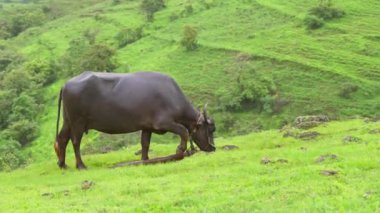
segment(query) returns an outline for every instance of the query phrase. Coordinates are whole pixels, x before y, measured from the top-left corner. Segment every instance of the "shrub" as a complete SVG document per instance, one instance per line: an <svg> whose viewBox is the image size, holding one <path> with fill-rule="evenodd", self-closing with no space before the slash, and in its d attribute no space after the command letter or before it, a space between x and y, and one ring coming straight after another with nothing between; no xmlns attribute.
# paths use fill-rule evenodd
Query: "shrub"
<svg viewBox="0 0 380 213"><path fill-rule="evenodd" d="M23 59L21 55L15 50L12 47L8 46L0 46L0 72L4 71L9 70L15 67L23 62ZM0 36L1 39L1 35Z"/></svg>
<svg viewBox="0 0 380 213"><path fill-rule="evenodd" d="M5 128L8 124L8 118L12 111L12 101L13 95L10 91L6 90L0 90L0 130Z"/></svg>
<svg viewBox="0 0 380 213"><path fill-rule="evenodd" d="M164 8L165 6L165 4L163 0L142 0L140 7L142 11L146 14L146 17L148 21L153 21L154 19L154 13Z"/></svg>
<svg viewBox="0 0 380 213"><path fill-rule="evenodd" d="M196 29L192 26L188 25L185 25L183 31L183 35L181 41L181 45L184 47L188 50L193 50L197 48L197 39L198 33Z"/></svg>
<svg viewBox="0 0 380 213"><path fill-rule="evenodd" d="M344 11L337 8L331 7L333 6L321 4L320 6L314 7L309 10L309 14L321 18L319 19L328 20L335 19L343 17L345 15Z"/></svg>
<svg viewBox="0 0 380 213"><path fill-rule="evenodd" d="M36 11L32 10L34 11L24 11L11 16L8 21L9 31L12 36L16 36L28 28L36 26L41 25L45 19L46 18L42 11Z"/></svg>
<svg viewBox="0 0 380 213"><path fill-rule="evenodd" d="M174 21L178 19L179 17L180 16L176 13L172 13L169 17L170 22L171 21Z"/></svg>
<svg viewBox="0 0 380 213"><path fill-rule="evenodd" d="M101 44L97 44L97 45L92 46L85 51L81 58L80 66L82 70L103 71L113 71L116 67L116 62L111 58L115 55L115 51L106 45Z"/></svg>
<svg viewBox="0 0 380 213"><path fill-rule="evenodd" d="M350 98L351 94L357 91L359 88L358 86L351 83L346 83L344 84L343 84L339 92L339 96L343 98Z"/></svg>
<svg viewBox="0 0 380 213"><path fill-rule="evenodd" d="M25 65L25 69L30 73L31 73L33 79L36 83L41 84L45 86L55 81L57 77L57 73L59 69L59 67L55 62L43 60L41 59L35 59L31 61L30 61Z"/></svg>
<svg viewBox="0 0 380 213"><path fill-rule="evenodd" d="M12 70L5 75L1 83L2 88L10 91L16 95L18 95L24 91L29 89L36 88L36 84L34 82L30 73L25 70Z"/></svg>
<svg viewBox="0 0 380 213"><path fill-rule="evenodd" d="M26 119L29 120L34 120L37 115L39 111L39 107L35 99L27 94L27 93L24 92L21 94L13 100L12 109L12 113L9 117L9 121L11 122L15 122Z"/></svg>
<svg viewBox="0 0 380 213"><path fill-rule="evenodd" d="M38 136L37 134L38 126L35 122L24 119L10 124L6 130L4 130L4 135L8 138L17 141L23 146L29 143L33 140Z"/></svg>
<svg viewBox="0 0 380 213"><path fill-rule="evenodd" d="M65 53L59 61L64 73L69 76L75 75L82 72L83 71L81 67L81 59L83 54L90 46L86 40L82 37L78 38L77 38L70 41L69 46Z"/></svg>
<svg viewBox="0 0 380 213"><path fill-rule="evenodd" d="M317 29L323 26L324 24L323 20L317 17L312 15L309 15L304 18L304 24L305 24L307 28L313 30L313 29Z"/></svg>
<svg viewBox="0 0 380 213"><path fill-rule="evenodd" d="M128 28L126 28L120 31L115 37L115 38L118 42L118 47L120 48L125 47L125 46L138 40L142 37L143 33L143 28L141 27L139 27L134 29Z"/></svg>
<svg viewBox="0 0 380 213"><path fill-rule="evenodd" d="M187 4L181 13L182 16L187 16L193 13L194 10L192 4Z"/></svg>
<svg viewBox="0 0 380 213"><path fill-rule="evenodd" d="M95 44L97 33L98 35L98 30L96 29L88 29L83 32L83 36L87 39L89 44L91 45Z"/></svg>
<svg viewBox="0 0 380 213"><path fill-rule="evenodd" d="M9 171L17 168L26 163L26 158L21 151L21 147L19 143L16 141L3 138L0 138L0 171ZM1 131L0 135L2 135Z"/></svg>

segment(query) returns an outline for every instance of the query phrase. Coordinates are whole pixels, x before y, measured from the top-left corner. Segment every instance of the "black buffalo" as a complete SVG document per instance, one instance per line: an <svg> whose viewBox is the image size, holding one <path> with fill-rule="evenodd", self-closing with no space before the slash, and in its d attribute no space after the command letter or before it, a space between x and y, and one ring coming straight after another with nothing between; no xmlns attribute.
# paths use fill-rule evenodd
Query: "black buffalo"
<svg viewBox="0 0 380 213"><path fill-rule="evenodd" d="M58 103L58 112L56 142L54 146L58 159L58 165L62 168L66 167L65 160L66 148L69 140L72 139L76 160L76 168L81 169L85 168L80 153L80 145L83 134L91 128L106 133L113 134L128 133L141 130L142 161L148 159L148 151L152 132L159 134L170 132L177 134L181 137L181 141L177 149L177 153L183 153L187 148L187 140L193 140L201 150L209 152L215 150L213 136L215 129L214 122L208 117L205 108L202 113L191 105L173 79L163 74L152 72L140 72L128 74L85 72L68 81L61 90ZM64 123L58 135L61 100L63 104L63 113Z"/></svg>

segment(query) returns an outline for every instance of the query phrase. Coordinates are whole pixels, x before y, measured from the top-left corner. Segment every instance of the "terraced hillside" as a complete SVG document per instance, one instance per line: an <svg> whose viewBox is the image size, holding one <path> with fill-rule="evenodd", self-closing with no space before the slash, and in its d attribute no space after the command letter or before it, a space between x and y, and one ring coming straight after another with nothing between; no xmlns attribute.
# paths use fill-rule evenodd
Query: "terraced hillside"
<svg viewBox="0 0 380 213"><path fill-rule="evenodd" d="M334 0L334 6L343 10L346 14L342 18L327 22L322 28L315 30L307 30L302 22L311 7L318 5L319 1L291 0L285 2L277 0L233 0L229 1L175 0L166 1L166 7L156 13L153 22L148 22L140 7L140 1L79 1L75 4L65 1L60 1L60 6L64 9L60 16L36 27L29 28L15 37L0 42L15 48L29 59L57 60L64 55L71 42L87 32L96 32L95 42L108 44L116 50L118 63L117 72L132 72L142 70L154 70L164 72L174 77L195 104L209 103L210 109L217 122L219 135L229 135L244 134L264 128L276 128L293 121L296 116L307 114L326 114L333 118L345 118L358 115L373 117L380 115L380 83L380 63L379 14L380 4L375 0L363 2ZM283 100L285 105L276 110L259 107L254 102L238 110L224 110L220 107L231 98L232 83L238 80L237 74L248 67L257 74L274 81L273 97L277 100ZM38 119L40 126L39 137L30 145L32 155L39 159L52 158L51 142L54 137L54 125L56 117L56 95L67 77L62 75L60 80L47 87L44 96L46 100L45 111ZM179 45L184 25L192 25L197 29L199 47L194 51L187 51ZM116 36L122 29L143 27L142 38L123 47L119 47ZM357 87L357 91L344 98L340 94L346 85ZM32 4L6 3L2 2L3 11L16 7L27 7ZM35 5L47 5L48 1L36 1ZM256 74L249 77L255 80ZM189 4L192 9L187 11ZM89 141L97 136L93 135Z"/></svg>

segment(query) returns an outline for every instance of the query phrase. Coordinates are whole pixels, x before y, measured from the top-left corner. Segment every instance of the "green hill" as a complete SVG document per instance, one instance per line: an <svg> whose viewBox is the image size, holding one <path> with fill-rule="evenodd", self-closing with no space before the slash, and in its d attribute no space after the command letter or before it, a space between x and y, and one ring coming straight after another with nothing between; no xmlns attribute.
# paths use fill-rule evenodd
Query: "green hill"
<svg viewBox="0 0 380 213"><path fill-rule="evenodd" d="M322 138L303 146L310 150L305 154L297 149L301 146L299 140L285 139L275 130L256 133L260 131L279 128L292 123L298 115L326 114L333 120L345 120L349 118L380 116L380 12L380 3L376 1L333 0L330 6L327 0L229 0L166 0L164 7L155 12L153 21L149 21L141 8L141 0L82 0L78 1L58 0L0 0L0 168L5 164L33 164L28 168L0 175L9 186L2 198L1 209L20 207L20 211L31 207L42 208L42 203L67 199L79 211L84 210L89 202L94 203L91 210L103 211L118 211L118 207L136 209L146 206L156 211L210 209L214 211L245 210L256 209L260 211L287 208L301 211L305 208L320 211L357 209L365 204L368 211L379 209L375 201L378 193L369 183L376 184L375 176L377 143L375 134L367 135L368 129L376 125L354 120L321 127ZM84 173L57 170L53 148L57 115L57 94L66 80L82 72L83 56L92 56L89 51L102 47L115 53L110 62L116 72L134 72L144 70L160 71L173 77L196 107L208 103L210 113L217 122L217 146L233 143L241 147L238 151L218 152L212 155L199 154L182 162L165 165L110 170L106 167L117 161L135 159L130 149L137 150L138 136L133 135L110 138L92 132L83 138L84 151L107 147L128 149L101 155L88 155L84 157L92 168ZM152 148L157 156L173 152L178 139L170 136L154 136ZM197 48L189 51L180 45L186 25L197 31ZM338 18L325 19L312 16L310 11L320 5L329 5L321 13L333 8L345 14ZM341 141L345 134L351 134L350 129L364 140L362 144L343 145ZM289 164L259 165L260 158L264 157L289 159ZM338 155L338 160L322 164L312 164L317 156L332 153ZM96 184L93 190L81 193L79 183L86 179L93 179ZM338 169L338 177L319 177L319 169ZM161 183L169 190L163 195L177 198L163 200L158 189ZM308 29L307 19L323 25L317 29ZM210 188L203 182L186 185L198 178L210 180ZM62 209L63 204L52 204L44 210ZM105 190L107 199L103 204L97 195ZM148 203L150 194L162 206ZM118 187L123 183L135 186L131 189ZM129 208L119 198L128 199ZM278 143L284 144L285 148L274 148ZM22 191L26 191L22 198L16 200ZM113 181L107 183L107 173ZM180 173L187 177L182 182ZM311 183L310 188L299 189ZM282 201L274 205L271 200ZM151 185L138 188L147 182ZM363 174L361 180L354 176ZM65 196L65 190L69 191L70 196ZM68 157L73 155L70 147ZM248 181L252 175L254 183ZM280 176L272 177L278 171ZM48 182L39 182L40 178ZM194 197L198 192L202 196Z"/></svg>

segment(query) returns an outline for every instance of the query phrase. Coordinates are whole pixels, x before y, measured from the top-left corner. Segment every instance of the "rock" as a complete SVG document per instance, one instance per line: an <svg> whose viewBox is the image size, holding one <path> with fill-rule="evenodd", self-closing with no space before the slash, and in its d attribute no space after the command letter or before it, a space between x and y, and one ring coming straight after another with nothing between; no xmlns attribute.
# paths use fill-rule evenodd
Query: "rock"
<svg viewBox="0 0 380 213"><path fill-rule="evenodd" d="M314 139L320 135L321 134L315 131L310 131L308 132L304 132L298 135L297 138L301 139L302 140L310 140Z"/></svg>
<svg viewBox="0 0 380 213"><path fill-rule="evenodd" d="M288 163L288 160L284 159L279 159L275 162L282 163Z"/></svg>
<svg viewBox="0 0 380 213"><path fill-rule="evenodd" d="M372 191L368 191L364 193L363 196L363 197L367 199L368 198L374 193Z"/></svg>
<svg viewBox="0 0 380 213"><path fill-rule="evenodd" d="M285 133L283 135L284 138L291 137L297 137L297 134L295 132L289 131L285 131Z"/></svg>
<svg viewBox="0 0 380 213"><path fill-rule="evenodd" d="M64 196L68 196L69 194L69 190L64 190L63 193Z"/></svg>
<svg viewBox="0 0 380 213"><path fill-rule="evenodd" d="M328 122L329 122L329 118L325 115L320 115L318 116L300 116L295 119L294 123L297 128L303 129L307 129L315 127L323 123Z"/></svg>
<svg viewBox="0 0 380 213"><path fill-rule="evenodd" d="M369 131L369 134L380 134L380 129L373 129Z"/></svg>
<svg viewBox="0 0 380 213"><path fill-rule="evenodd" d="M333 170L321 170L320 173L321 175L328 176L333 176L338 174L338 172Z"/></svg>
<svg viewBox="0 0 380 213"><path fill-rule="evenodd" d="M221 149L226 150L230 150L239 149L239 147L235 145L226 145L221 147L223 148Z"/></svg>
<svg viewBox="0 0 380 213"><path fill-rule="evenodd" d="M41 195L41 196L46 197L52 197L55 195L53 193L47 192L42 194Z"/></svg>
<svg viewBox="0 0 380 213"><path fill-rule="evenodd" d="M351 136L346 136L345 138L344 136L343 142L346 143L357 143L361 142L361 139L357 137Z"/></svg>
<svg viewBox="0 0 380 213"><path fill-rule="evenodd" d="M323 162L328 159L333 160L337 159L337 155L333 154L329 154L325 155L321 155L318 159L315 160L316 163L320 163Z"/></svg>
<svg viewBox="0 0 380 213"><path fill-rule="evenodd" d="M86 180L82 182L81 187L82 190L87 190L91 188L91 187L95 184L91 181Z"/></svg>
<svg viewBox="0 0 380 213"><path fill-rule="evenodd" d="M365 122L369 123L367 122L380 122L380 117L375 117L377 118L367 118L366 117Z"/></svg>
<svg viewBox="0 0 380 213"><path fill-rule="evenodd" d="M261 159L261 164L267 165L266 164L272 163L274 162L267 157L265 157Z"/></svg>

